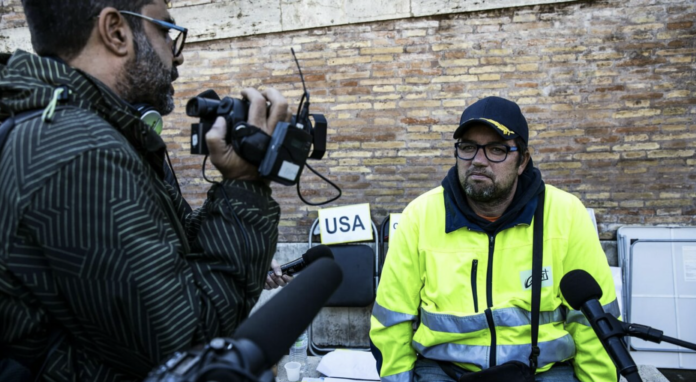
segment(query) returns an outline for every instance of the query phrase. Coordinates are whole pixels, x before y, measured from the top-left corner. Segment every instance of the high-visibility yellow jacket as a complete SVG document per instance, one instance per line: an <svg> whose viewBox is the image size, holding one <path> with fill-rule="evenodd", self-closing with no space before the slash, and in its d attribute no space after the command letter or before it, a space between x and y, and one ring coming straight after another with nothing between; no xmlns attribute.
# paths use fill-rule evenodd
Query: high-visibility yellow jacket
<svg viewBox="0 0 696 382"><path fill-rule="evenodd" d="M411 382L417 353L426 358L453 362L464 369L476 371L514 360L527 364L531 348L531 286L533 231L533 209L523 212L513 226L491 236L464 219L467 224L452 232L446 234L445 213L454 213L445 206L442 186L419 196L404 210L387 255L372 315L370 335L382 382ZM583 382L617 381L617 374L614 365L584 315L572 309L563 298L558 284L565 273L580 268L591 274L602 288L603 296L600 301L606 311L619 318L619 310L610 268L587 210L575 196L546 184L546 198L544 209L543 277L538 345L540 349L538 373L548 370L554 363L572 359L576 376ZM413 330L413 322L420 322L417 331Z"/></svg>

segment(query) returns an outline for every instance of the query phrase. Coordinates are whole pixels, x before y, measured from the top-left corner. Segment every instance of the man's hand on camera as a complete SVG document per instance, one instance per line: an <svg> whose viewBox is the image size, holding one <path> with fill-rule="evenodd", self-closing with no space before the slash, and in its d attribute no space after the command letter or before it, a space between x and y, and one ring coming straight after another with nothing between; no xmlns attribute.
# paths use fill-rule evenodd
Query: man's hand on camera
<svg viewBox="0 0 696 382"><path fill-rule="evenodd" d="M264 287L265 290L269 290L284 286L288 284L294 277L287 275L283 275L281 271L280 265L274 258L271 263L271 268L273 272L273 275L268 275Z"/></svg>
<svg viewBox="0 0 696 382"><path fill-rule="evenodd" d="M260 179L257 166L251 164L240 157L234 150L232 146L225 142L226 128L233 128L226 125L224 118L218 117L210 130L206 135L206 139L210 154L210 160L226 179L251 180ZM257 127L271 136L277 123L281 121L288 121L290 117L287 100L275 89L270 88L260 92L256 89L248 88L241 92L242 96L250 101L248 123Z"/></svg>

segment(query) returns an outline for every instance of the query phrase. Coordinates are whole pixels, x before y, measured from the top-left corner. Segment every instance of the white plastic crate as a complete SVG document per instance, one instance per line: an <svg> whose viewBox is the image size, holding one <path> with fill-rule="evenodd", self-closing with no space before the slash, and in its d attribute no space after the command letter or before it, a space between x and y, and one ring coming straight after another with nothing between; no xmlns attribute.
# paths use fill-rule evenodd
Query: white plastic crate
<svg viewBox="0 0 696 382"><path fill-rule="evenodd" d="M623 296L624 308L623 317L625 321L649 326L663 331L664 335L686 341L696 343L696 227L621 227L617 234L619 261L622 270L624 285ZM696 369L696 352L664 342L658 344L634 338L627 337L630 351L637 364L653 365L657 367Z"/></svg>

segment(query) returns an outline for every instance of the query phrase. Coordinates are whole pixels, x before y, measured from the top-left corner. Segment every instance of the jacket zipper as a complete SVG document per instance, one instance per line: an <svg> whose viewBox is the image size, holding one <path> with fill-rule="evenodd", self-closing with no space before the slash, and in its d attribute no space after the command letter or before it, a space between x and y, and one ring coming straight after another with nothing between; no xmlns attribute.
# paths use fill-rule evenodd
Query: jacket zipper
<svg viewBox="0 0 696 382"><path fill-rule="evenodd" d="M471 286L473 298L474 309L475 313L478 313L478 309L477 288L477 274L478 260L476 259L472 261L471 276Z"/></svg>
<svg viewBox="0 0 696 382"><path fill-rule="evenodd" d="M491 308L493 304L492 297L492 283L493 261L494 245L495 235L489 235L489 246L488 263L486 284L487 308L485 311L486 316L491 335L491 342L489 362L489 367L493 367L497 364L496 353L496 348L497 344L495 322L494 324Z"/></svg>

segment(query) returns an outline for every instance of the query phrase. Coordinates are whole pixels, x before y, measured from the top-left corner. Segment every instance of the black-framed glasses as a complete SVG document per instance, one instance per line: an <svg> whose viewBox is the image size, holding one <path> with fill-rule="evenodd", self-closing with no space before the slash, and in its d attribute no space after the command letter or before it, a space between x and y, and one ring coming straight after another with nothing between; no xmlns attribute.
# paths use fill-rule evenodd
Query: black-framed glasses
<svg viewBox="0 0 696 382"><path fill-rule="evenodd" d="M460 159L469 161L474 159L480 149L483 148L485 156L490 162L497 163L505 161L509 152L518 151L518 147L513 147L500 143L490 143L485 145L481 145L470 142L457 142L454 144L456 156Z"/></svg>
<svg viewBox="0 0 696 382"><path fill-rule="evenodd" d="M187 34L187 28L182 27L168 22L156 19L140 14L123 10L118 10L119 13L137 17L147 20L157 25L162 28L167 30L168 35L172 42L172 52L174 57L178 57L182 52Z"/></svg>

